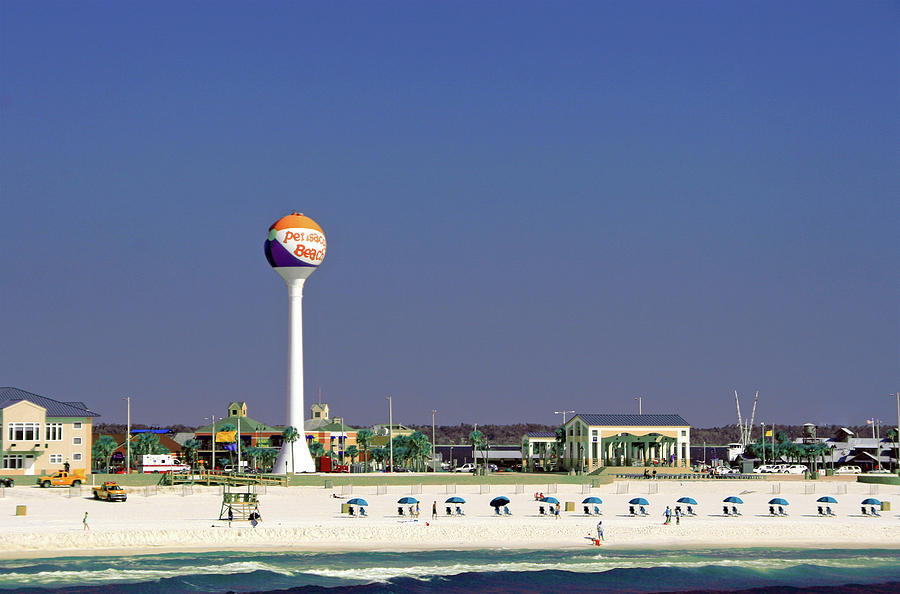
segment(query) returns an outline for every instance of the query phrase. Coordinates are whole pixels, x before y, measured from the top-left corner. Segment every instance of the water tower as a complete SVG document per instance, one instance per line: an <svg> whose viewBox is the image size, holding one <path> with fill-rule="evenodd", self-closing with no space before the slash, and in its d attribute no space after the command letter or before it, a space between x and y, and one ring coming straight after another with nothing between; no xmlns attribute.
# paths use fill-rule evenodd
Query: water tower
<svg viewBox="0 0 900 594"><path fill-rule="evenodd" d="M306 443L304 429L304 388L302 322L302 294L305 281L316 269L325 257L326 243L324 232L316 222L300 213L294 212L276 221L270 228L264 251L268 262L287 283L289 298L289 325L287 415L286 425L294 427L299 432L299 439L293 443L284 442L273 469L274 473L299 472L315 472L315 465Z"/></svg>

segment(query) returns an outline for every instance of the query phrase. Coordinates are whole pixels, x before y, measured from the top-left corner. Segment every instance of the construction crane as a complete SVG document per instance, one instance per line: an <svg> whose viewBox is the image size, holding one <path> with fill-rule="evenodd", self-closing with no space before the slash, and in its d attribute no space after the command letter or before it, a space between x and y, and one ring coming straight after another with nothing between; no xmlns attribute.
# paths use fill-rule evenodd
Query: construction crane
<svg viewBox="0 0 900 594"><path fill-rule="evenodd" d="M751 417L745 425L743 422L740 406L738 392L734 390L737 412L738 421L737 425L739 430L739 441L741 445L746 447L750 442L755 419L755 413L757 408L759 392L758 389L756 392L752 409Z"/></svg>

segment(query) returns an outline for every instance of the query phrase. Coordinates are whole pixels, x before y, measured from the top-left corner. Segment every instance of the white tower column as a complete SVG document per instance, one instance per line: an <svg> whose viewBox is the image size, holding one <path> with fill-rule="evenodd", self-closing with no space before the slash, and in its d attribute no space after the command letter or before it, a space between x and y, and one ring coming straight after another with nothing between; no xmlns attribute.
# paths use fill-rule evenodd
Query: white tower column
<svg viewBox="0 0 900 594"><path fill-rule="evenodd" d="M280 474L290 472L315 472L315 466L305 438L304 423L305 414L303 358L302 311L302 297L305 278L286 278L289 298L289 330L288 361L288 378L287 425L295 428L299 434L298 440L292 444L285 441L276 461L273 472Z"/></svg>

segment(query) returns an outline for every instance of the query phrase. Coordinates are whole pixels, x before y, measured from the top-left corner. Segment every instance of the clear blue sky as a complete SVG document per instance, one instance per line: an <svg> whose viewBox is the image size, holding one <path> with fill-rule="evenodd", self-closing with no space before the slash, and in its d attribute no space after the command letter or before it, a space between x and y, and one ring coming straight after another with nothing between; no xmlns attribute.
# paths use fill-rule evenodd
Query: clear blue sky
<svg viewBox="0 0 900 594"><path fill-rule="evenodd" d="M896 423L894 391L900 390L898 292L898 4L893 2L681 2L230 3L1 2L0 382L63 400L83 400L107 421L125 420L124 395L132 395L134 422L199 424L234 400L247 400L252 417L279 424L285 417L287 295L284 284L263 258L267 226L294 208L319 221L330 240L326 260L307 285L304 299L307 404L321 388L334 413L357 425L387 421L386 394L393 394L395 420L410 423L458 423L555 422L553 411L631 412L642 394L645 412L678 412L696 427L735 422L732 390L762 392L757 421L861 423L871 415Z"/></svg>

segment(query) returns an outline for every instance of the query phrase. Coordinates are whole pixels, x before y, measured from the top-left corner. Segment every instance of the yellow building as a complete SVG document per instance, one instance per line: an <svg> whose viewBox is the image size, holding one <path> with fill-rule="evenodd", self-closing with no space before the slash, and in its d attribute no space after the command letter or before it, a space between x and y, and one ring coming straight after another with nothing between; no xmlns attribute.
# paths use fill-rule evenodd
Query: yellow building
<svg viewBox="0 0 900 594"><path fill-rule="evenodd" d="M566 440L563 458L566 468L590 472L601 466L670 466L685 467L690 466L690 425L678 414L592 414L578 413L565 423Z"/></svg>
<svg viewBox="0 0 900 594"><path fill-rule="evenodd" d="M63 402L11 387L2 387L0 393L0 475L39 475L62 470L67 462L72 470L82 469L88 474L92 466L91 458L92 444L92 418L99 415L87 409L83 402Z"/></svg>

